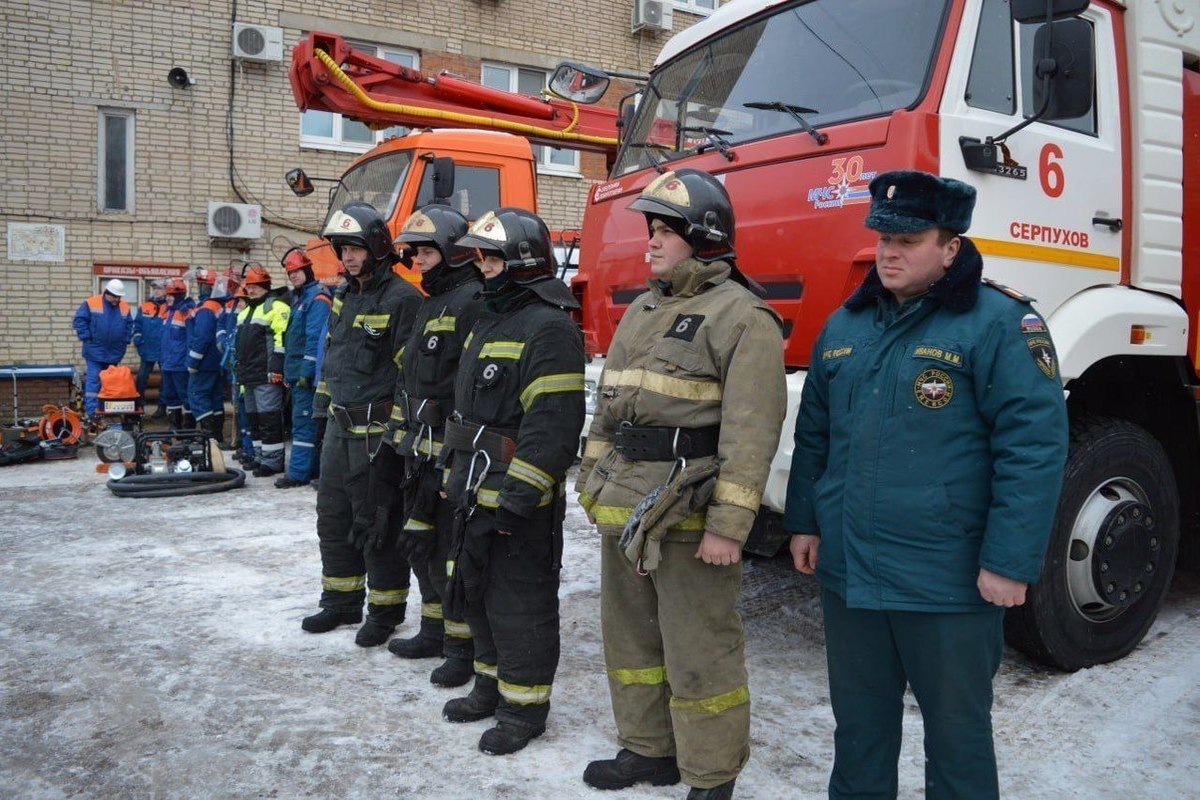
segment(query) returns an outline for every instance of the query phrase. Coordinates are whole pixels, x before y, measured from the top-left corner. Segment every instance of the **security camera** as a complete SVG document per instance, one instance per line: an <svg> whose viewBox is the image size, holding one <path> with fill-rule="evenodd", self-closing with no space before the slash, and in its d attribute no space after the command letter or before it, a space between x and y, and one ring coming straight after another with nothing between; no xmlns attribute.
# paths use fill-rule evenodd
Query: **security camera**
<svg viewBox="0 0 1200 800"><path fill-rule="evenodd" d="M178 88L185 89L195 84L195 80L190 77L185 69L181 67L174 67L169 72L167 78L170 84Z"/></svg>

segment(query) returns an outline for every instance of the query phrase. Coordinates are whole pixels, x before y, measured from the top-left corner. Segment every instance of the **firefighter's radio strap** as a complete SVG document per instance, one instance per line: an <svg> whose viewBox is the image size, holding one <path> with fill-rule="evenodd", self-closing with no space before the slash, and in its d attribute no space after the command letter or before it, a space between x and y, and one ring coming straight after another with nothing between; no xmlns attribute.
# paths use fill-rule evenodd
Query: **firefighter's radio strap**
<svg viewBox="0 0 1200 800"><path fill-rule="evenodd" d="M662 426L636 425L626 422L617 427L614 439L614 449L627 459L635 461L672 461L678 459L695 459L717 454L720 432L720 425L693 428Z"/></svg>
<svg viewBox="0 0 1200 800"><path fill-rule="evenodd" d="M651 491L634 509L622 532L619 545L627 557L635 566L640 575L647 575L657 567L661 560L661 543L668 530L681 522L693 513L706 507L712 497L720 467L717 459L707 459L689 466L685 458L678 458L665 482Z"/></svg>

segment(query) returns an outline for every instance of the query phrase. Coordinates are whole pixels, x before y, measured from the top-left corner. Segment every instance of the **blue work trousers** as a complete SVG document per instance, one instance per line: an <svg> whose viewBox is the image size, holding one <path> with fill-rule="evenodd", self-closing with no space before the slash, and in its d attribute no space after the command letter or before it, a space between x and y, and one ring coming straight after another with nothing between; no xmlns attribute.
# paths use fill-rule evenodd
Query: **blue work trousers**
<svg viewBox="0 0 1200 800"><path fill-rule="evenodd" d="M224 406L223 385L220 372L201 370L190 374L188 385L188 399L191 412L197 422L213 414L223 413Z"/></svg>
<svg viewBox="0 0 1200 800"><path fill-rule="evenodd" d="M292 444L291 459L288 468L288 475L296 480L308 481L315 477L318 460L315 450L317 434L317 425L312 416L315 393L312 388L303 388L293 385L291 389L292 411Z"/></svg>
<svg viewBox="0 0 1200 800"><path fill-rule="evenodd" d="M111 362L102 362L90 360L86 360L85 395L85 413L90 417L95 415L98 405L98 395L101 387L100 374L105 368L115 365Z"/></svg>
<svg viewBox="0 0 1200 800"><path fill-rule="evenodd" d="M162 379L160 389L160 405L168 411L179 410L188 411L188 385L189 375L187 371L173 371L163 370L161 374Z"/></svg>
<svg viewBox="0 0 1200 800"><path fill-rule="evenodd" d="M150 375L153 373L158 362L142 360L140 364L136 378L136 387L139 394L144 400L146 395L146 391Z"/></svg>

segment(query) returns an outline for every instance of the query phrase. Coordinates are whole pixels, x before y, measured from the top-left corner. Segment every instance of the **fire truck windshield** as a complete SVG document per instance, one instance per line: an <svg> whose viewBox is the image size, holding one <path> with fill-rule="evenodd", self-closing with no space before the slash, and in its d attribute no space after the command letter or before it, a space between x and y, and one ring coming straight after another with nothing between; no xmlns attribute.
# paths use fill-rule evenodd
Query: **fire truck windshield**
<svg viewBox="0 0 1200 800"><path fill-rule="evenodd" d="M924 93L933 62L935 48L947 11L947 0L908 0L883 4L874 0L812 0L787 4L772 13L752 19L686 51L656 71L638 105L636 117L612 174L619 176L713 146L703 129L720 129L730 145L802 130L804 125L785 106L802 115L802 120L819 131L823 126L885 114L915 105Z"/></svg>
<svg viewBox="0 0 1200 800"><path fill-rule="evenodd" d="M331 196L328 215L340 209L350 202L358 200L370 203L386 219L390 219L394 212L403 184L412 161L412 153L408 150L393 150L354 166L344 175Z"/></svg>

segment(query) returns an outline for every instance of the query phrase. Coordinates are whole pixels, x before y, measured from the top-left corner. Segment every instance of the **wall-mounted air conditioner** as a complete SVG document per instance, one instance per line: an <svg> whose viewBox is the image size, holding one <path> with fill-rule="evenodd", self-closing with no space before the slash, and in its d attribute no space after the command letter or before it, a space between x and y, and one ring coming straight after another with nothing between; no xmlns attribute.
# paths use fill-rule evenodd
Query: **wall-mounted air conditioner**
<svg viewBox="0 0 1200 800"><path fill-rule="evenodd" d="M654 31L671 31L673 23L673 8L670 0L634 0L632 12L631 31L635 33L644 29Z"/></svg>
<svg viewBox="0 0 1200 800"><path fill-rule="evenodd" d="M207 230L210 237L238 239L256 239L262 236L262 224L261 209L260 205L244 204L236 204L212 201L208 203L207 218Z"/></svg>
<svg viewBox="0 0 1200 800"><path fill-rule="evenodd" d="M232 30L232 54L234 58L256 62L281 62L283 57L283 33L281 28L234 22Z"/></svg>

